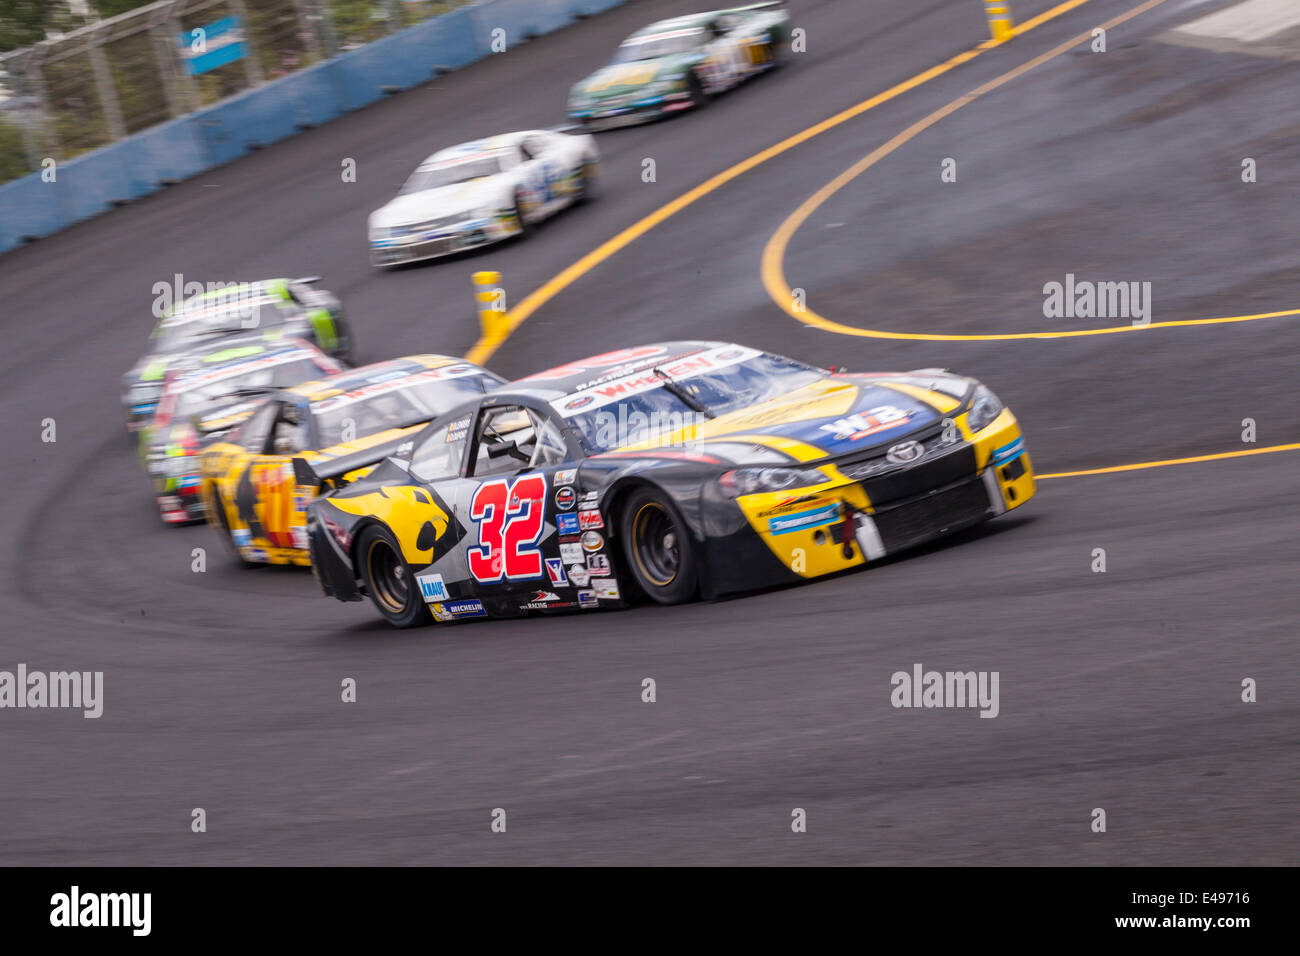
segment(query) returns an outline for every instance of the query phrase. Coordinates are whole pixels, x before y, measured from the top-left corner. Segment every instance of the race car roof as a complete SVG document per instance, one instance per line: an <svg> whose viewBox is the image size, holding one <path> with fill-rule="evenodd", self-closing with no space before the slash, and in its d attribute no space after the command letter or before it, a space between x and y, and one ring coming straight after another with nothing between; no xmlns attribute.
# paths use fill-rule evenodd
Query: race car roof
<svg viewBox="0 0 1300 956"><path fill-rule="evenodd" d="M192 367L210 367L226 361L238 361L264 353L267 349L313 347L306 341L286 335L284 328L269 328L262 331L232 334L197 342L182 350L149 355L139 361L132 371L145 381L162 379L168 370L178 364L186 364Z"/></svg>
<svg viewBox="0 0 1300 956"><path fill-rule="evenodd" d="M526 136L532 135L538 131L521 131L510 133L500 134L442 149L428 156L417 168L421 171L471 159L475 157L512 149Z"/></svg>
<svg viewBox="0 0 1300 956"><path fill-rule="evenodd" d="M301 383L285 390L287 394L301 397L313 402L323 401L341 394L400 380L431 369L440 369L455 365L466 365L489 377L493 374L459 358L434 354L421 354L402 357L352 369L328 378Z"/></svg>
<svg viewBox="0 0 1300 956"><path fill-rule="evenodd" d="M309 342L294 337L270 343L252 343L227 348L218 352L173 364L169 370L175 378L175 386L183 391L204 382L216 381L264 366L268 367L305 359L314 360L318 368L327 368L332 361Z"/></svg>
<svg viewBox="0 0 1300 956"><path fill-rule="evenodd" d="M650 35L703 27L721 16L747 13L781 6L779 0L768 0L745 6L729 8L684 15L654 22L636 31L628 39L639 38Z"/></svg>
<svg viewBox="0 0 1300 956"><path fill-rule="evenodd" d="M721 349L749 349L729 343L700 340L680 340L646 345L603 353L530 375L511 383L509 390L516 393L523 392L550 401L560 397L574 394L595 385L669 365L694 355Z"/></svg>

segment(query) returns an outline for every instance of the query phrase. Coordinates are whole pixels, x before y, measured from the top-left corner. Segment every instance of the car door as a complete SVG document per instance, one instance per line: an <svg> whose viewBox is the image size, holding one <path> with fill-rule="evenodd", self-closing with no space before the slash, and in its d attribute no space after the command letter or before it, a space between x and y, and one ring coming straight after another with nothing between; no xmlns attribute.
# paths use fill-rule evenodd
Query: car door
<svg viewBox="0 0 1300 956"><path fill-rule="evenodd" d="M537 219L541 219L551 215L565 199L560 184L564 171L553 153L540 136L529 136L520 142L520 165L523 173L538 199Z"/></svg>
<svg viewBox="0 0 1300 956"><path fill-rule="evenodd" d="M306 449L309 431L301 408L293 399L275 399L270 404L275 411L261 448L250 455L248 466L237 485L235 499L241 520L250 528L254 544L269 548L302 548L306 546L304 519L297 511L295 495L297 484L291 457Z"/></svg>
<svg viewBox="0 0 1300 956"><path fill-rule="evenodd" d="M467 531L465 552L468 577L479 594L499 615L576 607L578 600L566 575L561 555L557 513L571 515L577 446L561 423L545 409L520 402L490 400L482 405L475 421L466 464L465 501L456 503Z"/></svg>

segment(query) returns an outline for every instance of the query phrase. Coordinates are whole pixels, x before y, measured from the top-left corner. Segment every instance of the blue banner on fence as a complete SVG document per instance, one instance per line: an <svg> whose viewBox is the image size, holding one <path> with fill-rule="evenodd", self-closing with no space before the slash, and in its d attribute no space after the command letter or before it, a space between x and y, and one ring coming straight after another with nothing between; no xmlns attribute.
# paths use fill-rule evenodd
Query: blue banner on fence
<svg viewBox="0 0 1300 956"><path fill-rule="evenodd" d="M247 56L245 31L237 17L226 17L206 26L187 31L179 35L182 59L191 75L196 75L210 71Z"/></svg>

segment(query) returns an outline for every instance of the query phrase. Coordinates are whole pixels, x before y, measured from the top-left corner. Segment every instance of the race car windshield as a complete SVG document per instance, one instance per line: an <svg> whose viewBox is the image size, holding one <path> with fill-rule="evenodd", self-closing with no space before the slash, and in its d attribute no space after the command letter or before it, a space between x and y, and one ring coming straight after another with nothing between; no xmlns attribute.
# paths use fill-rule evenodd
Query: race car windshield
<svg viewBox="0 0 1300 956"><path fill-rule="evenodd" d="M742 362L677 380L677 385L700 405L716 417L764 402L804 387L825 377L827 372L781 356L764 353Z"/></svg>
<svg viewBox="0 0 1300 956"><path fill-rule="evenodd" d="M622 398L618 401L566 419L594 453L608 451L628 445L650 443L658 447L672 446L681 440L683 429L701 425L710 419L773 399L823 379L827 372L781 356L760 354L745 361L700 374L674 379L675 390L682 393L682 398L662 386Z"/></svg>
<svg viewBox="0 0 1300 956"><path fill-rule="evenodd" d="M502 171L499 158L495 156L484 156L448 165L425 169L418 169L408 180L401 190L402 194L420 192L496 175Z"/></svg>
<svg viewBox="0 0 1300 956"><path fill-rule="evenodd" d="M315 418L321 447L326 448L348 441L362 438L390 429L409 427L435 418L466 400L500 384L494 377L476 374L415 384L402 388L352 400L344 396L324 400L313 404L312 411Z"/></svg>
<svg viewBox="0 0 1300 956"><path fill-rule="evenodd" d="M702 34L693 31L685 33L666 34L626 40L620 45L612 62L622 63L653 59L688 52L700 45Z"/></svg>
<svg viewBox="0 0 1300 956"><path fill-rule="evenodd" d="M177 415L182 418L205 415L222 406L255 400L258 395L313 379L329 371L310 358L303 358L207 381L196 381L188 386L181 381L177 404Z"/></svg>

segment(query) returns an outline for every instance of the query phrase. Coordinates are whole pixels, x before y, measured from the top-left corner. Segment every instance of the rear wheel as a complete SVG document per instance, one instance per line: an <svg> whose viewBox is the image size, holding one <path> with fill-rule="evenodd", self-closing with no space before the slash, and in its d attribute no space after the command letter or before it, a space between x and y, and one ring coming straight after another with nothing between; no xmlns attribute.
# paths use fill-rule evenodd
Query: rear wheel
<svg viewBox="0 0 1300 956"><path fill-rule="evenodd" d="M663 604L679 604L694 598L698 585L697 558L694 543L684 521L673 505L658 491L644 487L633 492L624 502L620 529L625 561L640 590L653 600Z"/></svg>
<svg viewBox="0 0 1300 956"><path fill-rule="evenodd" d="M429 624L432 618L415 578L400 552L400 547L390 530L378 525L370 525L361 533L356 546L356 562L367 591L379 612L392 625L403 628Z"/></svg>
<svg viewBox="0 0 1300 956"><path fill-rule="evenodd" d="M599 192L599 163L587 157L580 167L576 203L584 203L596 198Z"/></svg>
<svg viewBox="0 0 1300 956"><path fill-rule="evenodd" d="M779 69L789 63L791 48L788 38L784 40L774 35L769 35L768 43L772 69Z"/></svg>
<svg viewBox="0 0 1300 956"><path fill-rule="evenodd" d="M706 106L712 97L706 91L703 82L697 72L691 72L688 82L688 90L692 106L698 108Z"/></svg>
<svg viewBox="0 0 1300 956"><path fill-rule="evenodd" d="M207 506L215 512L223 541L227 551L235 562L243 568L250 568L257 567L259 563L246 560L241 553L233 538L224 502L219 491L213 485L209 501Z"/></svg>

